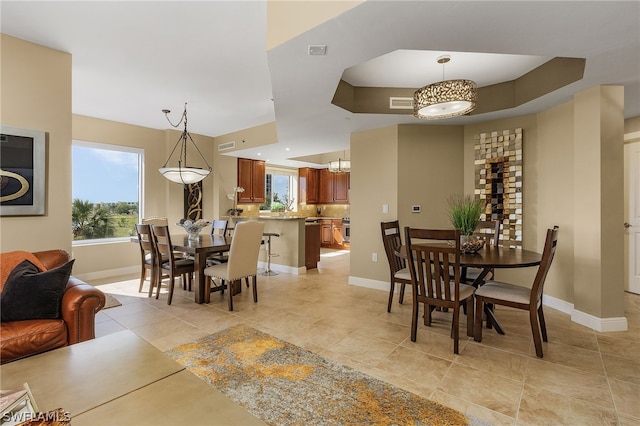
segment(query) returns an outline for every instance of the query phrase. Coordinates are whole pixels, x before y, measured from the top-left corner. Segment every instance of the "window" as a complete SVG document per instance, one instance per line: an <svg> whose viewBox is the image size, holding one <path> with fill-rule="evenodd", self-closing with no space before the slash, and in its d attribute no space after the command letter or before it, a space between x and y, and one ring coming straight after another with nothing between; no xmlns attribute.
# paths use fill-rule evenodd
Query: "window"
<svg viewBox="0 0 640 426"><path fill-rule="evenodd" d="M295 198L297 191L297 170L285 169L281 169L267 166L265 180L265 204L260 206L260 211L270 211L274 212L283 211L293 211L297 210L297 206Z"/></svg>
<svg viewBox="0 0 640 426"><path fill-rule="evenodd" d="M74 243L103 241L107 239L127 238L136 233L134 225L139 222L142 181L143 150L134 148L73 140L72 150L72 208L71 229Z"/></svg>

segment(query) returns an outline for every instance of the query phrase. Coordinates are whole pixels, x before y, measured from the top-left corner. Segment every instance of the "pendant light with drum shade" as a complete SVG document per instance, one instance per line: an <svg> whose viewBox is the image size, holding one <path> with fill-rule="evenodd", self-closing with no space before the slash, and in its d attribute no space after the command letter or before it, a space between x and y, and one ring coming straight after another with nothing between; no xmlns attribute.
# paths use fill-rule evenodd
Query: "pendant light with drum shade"
<svg viewBox="0 0 640 426"><path fill-rule="evenodd" d="M350 172L350 160L343 160L340 158L337 160L329 162L328 166L328 170L331 172L335 173L344 172ZM346 159L346 151L343 151L343 155L344 153Z"/></svg>
<svg viewBox="0 0 640 426"><path fill-rule="evenodd" d="M210 173L212 169L193 140L187 129L187 104L185 103L184 110L180 120L176 125L172 123L168 116L171 111L167 109L161 110L172 127L176 128L184 122L184 129L164 165L158 170L164 177L173 182L186 185L199 182L206 178ZM190 140L206 165L208 169L189 167L187 164L187 140ZM167 167L168 163L180 144L180 150L177 167Z"/></svg>
<svg viewBox="0 0 640 426"><path fill-rule="evenodd" d="M418 118L431 119L438 119L449 118L467 114L475 109L477 102L477 87L475 82L466 79L444 80L444 65L452 59L449 55L446 55L438 57L437 62L443 65L443 81L434 83L421 88L414 93L414 116Z"/></svg>

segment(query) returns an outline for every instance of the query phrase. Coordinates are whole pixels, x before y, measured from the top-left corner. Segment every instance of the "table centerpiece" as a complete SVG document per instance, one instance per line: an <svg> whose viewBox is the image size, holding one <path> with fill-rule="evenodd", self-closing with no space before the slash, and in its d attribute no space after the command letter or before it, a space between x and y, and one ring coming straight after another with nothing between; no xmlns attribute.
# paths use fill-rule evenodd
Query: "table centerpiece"
<svg viewBox="0 0 640 426"><path fill-rule="evenodd" d="M179 225L183 227L187 231L188 235L188 239L196 241L199 240L199 235L203 228L209 225L211 222L201 219L194 221L190 219L180 219Z"/></svg>
<svg viewBox="0 0 640 426"><path fill-rule="evenodd" d="M455 228L460 230L461 236L460 246L463 253L476 253L485 245L485 239L473 235L475 232L486 205L485 201L470 195L461 196L453 196L449 199L450 209L450 221Z"/></svg>

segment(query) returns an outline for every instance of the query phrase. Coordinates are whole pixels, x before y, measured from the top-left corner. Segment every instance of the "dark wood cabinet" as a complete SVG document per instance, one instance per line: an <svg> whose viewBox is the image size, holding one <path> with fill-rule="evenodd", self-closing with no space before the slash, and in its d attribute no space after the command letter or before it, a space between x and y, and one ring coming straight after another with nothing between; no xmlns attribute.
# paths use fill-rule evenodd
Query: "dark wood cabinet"
<svg viewBox="0 0 640 426"><path fill-rule="evenodd" d="M334 173L335 177L334 184L334 202L340 204L345 204L349 203L349 191L349 183L350 173Z"/></svg>
<svg viewBox="0 0 640 426"><path fill-rule="evenodd" d="M298 204L314 204L318 203L319 175L319 170L314 168L299 168L299 179Z"/></svg>
<svg viewBox="0 0 640 426"><path fill-rule="evenodd" d="M321 239L320 237L322 247L335 248L344 248L344 244L345 244L342 233L342 219L320 219L321 235Z"/></svg>
<svg viewBox="0 0 640 426"><path fill-rule="evenodd" d="M321 234L321 226L318 224L307 224L305 227L305 265L307 269L312 269L317 268L317 264L320 260Z"/></svg>
<svg viewBox="0 0 640 426"><path fill-rule="evenodd" d="M341 172L337 173L331 172L327 169L319 169L319 177L318 204L348 204L349 202L348 195L350 174Z"/></svg>
<svg viewBox="0 0 640 426"><path fill-rule="evenodd" d="M244 192L238 193L238 203L243 204L261 204L265 202L265 162L261 160L255 160L238 158L237 172L237 185L244 188Z"/></svg>

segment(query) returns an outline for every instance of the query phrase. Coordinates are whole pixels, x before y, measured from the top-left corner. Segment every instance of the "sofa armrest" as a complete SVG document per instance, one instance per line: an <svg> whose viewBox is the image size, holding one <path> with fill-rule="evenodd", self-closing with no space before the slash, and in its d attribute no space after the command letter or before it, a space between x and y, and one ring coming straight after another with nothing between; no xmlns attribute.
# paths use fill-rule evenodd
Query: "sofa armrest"
<svg viewBox="0 0 640 426"><path fill-rule="evenodd" d="M66 290L63 296L61 309L62 317L67 326L68 336L68 344L70 345L95 338L95 316L105 305L105 294L95 287L87 284L71 275Z"/></svg>

